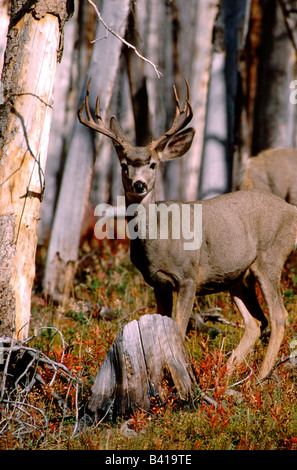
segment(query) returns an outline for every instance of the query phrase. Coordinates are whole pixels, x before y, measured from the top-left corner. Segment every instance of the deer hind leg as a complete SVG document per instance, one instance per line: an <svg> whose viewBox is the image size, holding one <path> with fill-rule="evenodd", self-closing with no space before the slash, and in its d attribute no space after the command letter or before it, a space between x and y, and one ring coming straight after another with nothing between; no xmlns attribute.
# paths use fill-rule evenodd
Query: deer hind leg
<svg viewBox="0 0 297 470"><path fill-rule="evenodd" d="M286 323L288 316L288 314L284 306L280 287L281 269L277 274L275 266L270 266L265 269L261 265L261 270L256 267L254 270L260 285L268 309L270 320L270 328L271 332L268 346L258 377L261 381L271 370L276 360L284 335Z"/></svg>
<svg viewBox="0 0 297 470"><path fill-rule="evenodd" d="M253 346L268 323L258 301L255 290L255 279L251 274L248 279L246 279L231 289L230 292L237 307L243 318L245 326L244 333L237 348L233 351L228 363L229 372L233 371L235 366L240 364L251 350Z"/></svg>

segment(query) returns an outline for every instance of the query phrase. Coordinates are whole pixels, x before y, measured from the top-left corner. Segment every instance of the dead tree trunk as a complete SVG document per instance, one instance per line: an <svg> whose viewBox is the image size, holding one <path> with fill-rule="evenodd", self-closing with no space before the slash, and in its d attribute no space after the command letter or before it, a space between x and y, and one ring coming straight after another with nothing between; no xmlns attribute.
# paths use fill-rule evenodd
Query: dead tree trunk
<svg viewBox="0 0 297 470"><path fill-rule="evenodd" d="M204 145L200 179L199 198L206 199L230 191L232 186L232 170L235 139L235 105L238 88L238 59L244 40L246 23L245 19L249 14L250 0L241 0L236 3L236 8L233 1L226 0L221 3L220 15L218 15L214 31L214 39L206 117L204 139Z"/></svg>
<svg viewBox="0 0 297 470"><path fill-rule="evenodd" d="M52 98L57 62L62 50L61 43L64 23L73 9L70 1L53 2L38 1L34 3L34 7L29 7L25 1L13 1L2 78L4 100L0 110L0 242L0 310L1 314L0 335L10 335L15 331L19 340L27 336L30 318L32 285L35 273L35 253L37 242L37 227L44 186L44 175L52 112Z"/></svg>
<svg viewBox="0 0 297 470"><path fill-rule="evenodd" d="M126 58L130 89L134 118L135 135L136 145L142 146L147 145L152 137L149 108L148 103L148 97L145 74L144 71L144 62L139 60L139 59L132 49L125 47L124 52ZM126 36L126 40L131 44L135 46L138 51L141 51L141 46L139 38L137 19L135 4L132 3L128 20Z"/></svg>
<svg viewBox="0 0 297 470"><path fill-rule="evenodd" d="M77 52L75 48L75 41L78 30L78 0L75 0L75 7L76 11L71 20L65 25L64 32L64 44L63 57L57 68L56 81L53 98L54 102L51 129L49 140L47 162L45 176L46 185L43 200L40 210L40 221L38 227L38 244L41 246L48 241L53 220L59 184L59 179L63 165L63 157L67 142L68 130L73 128L73 124L76 118L76 110L71 107L72 102L75 101L75 109L77 100L73 100L76 90L72 85L73 75L77 80L77 71L78 67Z"/></svg>
<svg viewBox="0 0 297 470"><path fill-rule="evenodd" d="M198 388L198 382L183 342L179 327L171 318L155 314L153 315L144 315L138 322L135 320L126 325L115 341L99 370L92 391L92 396L88 407L95 415L97 420L105 418L114 419L118 416L128 416L138 410L149 410L151 397L157 397L164 398L164 393L174 386L174 392L179 400L188 400Z"/></svg>
<svg viewBox="0 0 297 470"><path fill-rule="evenodd" d="M190 201L197 199L199 191L199 178L200 174L204 142L203 138L205 127L207 104L211 66L212 48L212 38L215 21L219 7L219 1L205 0L199 0L197 5L194 40L189 34L188 41L194 41L194 49L191 56L186 58L187 62L191 65L191 102L193 107L194 113L192 124L196 131L196 136L186 158L183 160L186 167L186 173L185 180L183 197ZM188 35L186 27L183 27L184 35ZM182 64L182 70L185 64Z"/></svg>
<svg viewBox="0 0 297 470"><path fill-rule="evenodd" d="M57 301L66 304L71 292L78 259L79 246L83 217L88 203L94 165L95 151L94 134L80 124L77 119L67 154L60 191L57 204L47 257L44 280L44 288L45 294ZM87 78L93 77L92 86L90 92L90 105L94 107L100 88L104 89L101 102L103 107L102 114L104 116L108 108L119 61L122 44L119 40L111 35L104 39L106 31L100 22L97 32L97 39L103 39L94 45ZM129 0L117 0L113 2L103 2L102 16L107 24L112 24L114 30L123 36L129 9ZM86 87L83 88L82 95L84 95Z"/></svg>
<svg viewBox="0 0 297 470"><path fill-rule="evenodd" d="M297 62L287 29L286 22L279 1L266 1L260 2L262 17L262 25L259 49L259 54L261 58L258 67L257 88L254 105L254 122L252 148L252 155L255 155L261 151L270 148L294 146L296 141L295 123L296 107L290 103L289 97L290 91L290 83L294 78L294 66Z"/></svg>

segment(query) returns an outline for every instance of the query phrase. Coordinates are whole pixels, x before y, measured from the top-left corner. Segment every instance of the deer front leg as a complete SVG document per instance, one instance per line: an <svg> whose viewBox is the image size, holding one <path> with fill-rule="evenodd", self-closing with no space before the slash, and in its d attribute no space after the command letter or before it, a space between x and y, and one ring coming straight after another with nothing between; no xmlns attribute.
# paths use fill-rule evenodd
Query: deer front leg
<svg viewBox="0 0 297 470"><path fill-rule="evenodd" d="M196 293L196 288L195 283L191 280L187 280L182 284L180 285L177 293L176 314L175 320L180 327L181 333L183 337L185 337L188 324L191 315L195 297Z"/></svg>
<svg viewBox="0 0 297 470"><path fill-rule="evenodd" d="M165 284L158 285L154 287L154 292L156 300L157 306L157 312L161 315L172 317L173 299L173 295L172 288L170 285L163 283Z"/></svg>

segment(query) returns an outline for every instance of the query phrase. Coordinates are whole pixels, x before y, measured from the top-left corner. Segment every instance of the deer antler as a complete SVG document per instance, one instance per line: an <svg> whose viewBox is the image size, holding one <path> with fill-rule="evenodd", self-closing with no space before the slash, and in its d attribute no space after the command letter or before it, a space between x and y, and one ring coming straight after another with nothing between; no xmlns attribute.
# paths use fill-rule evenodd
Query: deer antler
<svg viewBox="0 0 297 470"><path fill-rule="evenodd" d="M89 94L90 86L92 78L90 78L87 88L85 99L81 107L78 111L78 117L80 122L86 126L110 138L119 145L123 148L126 148L129 144L118 136L108 128L104 124L102 119L100 115L100 101L102 90L100 92L97 98L96 102L95 115L97 121L96 123L94 119L90 110L89 103ZM83 117L83 111L85 107L88 120Z"/></svg>
<svg viewBox="0 0 297 470"><path fill-rule="evenodd" d="M151 148L156 148L158 147L172 136L180 131L187 126L187 125L191 120L193 116L193 112L192 107L190 103L190 92L189 85L187 79L185 79L187 89L187 93L186 104L183 110L181 110L180 102L177 93L175 85L173 88L176 104L175 113L172 124L170 129L157 139L152 141L150 145ZM184 119L179 123L180 118L184 113Z"/></svg>

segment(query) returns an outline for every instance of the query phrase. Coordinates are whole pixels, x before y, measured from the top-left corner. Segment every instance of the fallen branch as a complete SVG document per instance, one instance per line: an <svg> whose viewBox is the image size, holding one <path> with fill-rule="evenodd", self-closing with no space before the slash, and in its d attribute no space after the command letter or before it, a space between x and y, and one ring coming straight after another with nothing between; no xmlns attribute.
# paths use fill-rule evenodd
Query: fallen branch
<svg viewBox="0 0 297 470"><path fill-rule="evenodd" d="M211 331L215 331L219 334L225 334L220 329L213 326L208 326L205 322L210 321L214 323L217 322L224 324L229 325L236 328L245 328L242 326L230 321L226 320L221 313L222 309L217 307L216 308L212 308L202 313L197 313L189 319L188 329L191 330L200 331L208 333Z"/></svg>
<svg viewBox="0 0 297 470"><path fill-rule="evenodd" d="M264 378L257 382L260 384L269 379L270 379L274 371L280 366L286 362L290 361L292 364L292 360L294 360L293 367L296 367L296 363L297 357L296 355L290 355L276 363L271 370Z"/></svg>
<svg viewBox="0 0 297 470"><path fill-rule="evenodd" d="M235 327L244 328L242 325L238 325L233 322L226 320L219 312L223 310L220 308L212 308L214 309L210 309L205 312L200 314L203 319L215 322L221 322L221 323Z"/></svg>
<svg viewBox="0 0 297 470"><path fill-rule="evenodd" d="M76 428L78 421L78 396L79 378L73 376L70 370L63 364L66 343L61 333L57 328L51 327L42 327L38 331L45 329L53 329L60 334L63 346L61 362L54 361L41 351L27 345L28 342L36 338L36 335L22 342L17 342L14 338L6 337L0 337L0 353L1 363L4 364L1 374L2 383L1 390L0 401L2 405L0 427L0 435L3 434L13 422L17 430L13 432L19 436L27 434L37 430L43 435L43 431L47 429L48 425L48 418L42 409L28 402L29 394L36 385L48 388L51 394L63 411L65 416L67 408L66 401L51 389L58 374L69 382L69 387L74 384L76 391L75 395L76 407ZM53 371L53 375L47 384L38 371L38 366L45 366ZM43 424L36 424L36 420L39 421L36 412L43 417Z"/></svg>

